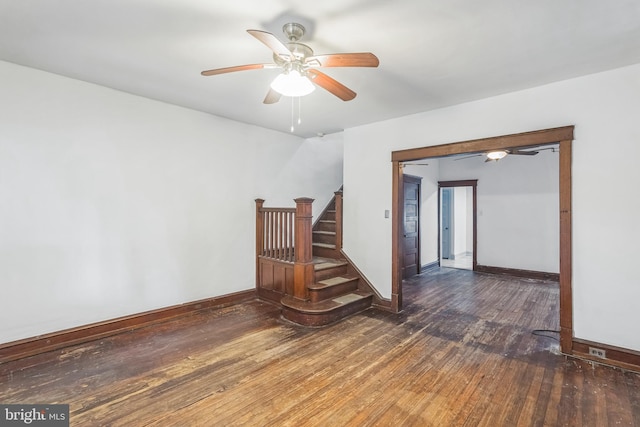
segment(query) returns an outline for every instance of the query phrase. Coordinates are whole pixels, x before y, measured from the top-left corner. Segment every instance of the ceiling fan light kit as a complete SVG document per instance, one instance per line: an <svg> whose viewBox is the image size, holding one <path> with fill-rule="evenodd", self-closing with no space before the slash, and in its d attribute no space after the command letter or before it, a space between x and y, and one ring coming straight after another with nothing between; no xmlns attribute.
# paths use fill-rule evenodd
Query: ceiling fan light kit
<svg viewBox="0 0 640 427"><path fill-rule="evenodd" d="M207 70L200 72L205 76L209 76L233 72L265 68L280 68L284 71L272 82L268 93L263 102L267 104L277 103L282 95L290 97L299 97L311 94L317 85L344 101L348 101L356 98L356 93L331 77L316 69L320 67L375 67L379 66L379 59L371 52L355 53L345 53L321 55L314 55L313 50L308 46L299 42L305 33L305 27L298 23L288 23L283 26L283 31L288 41L286 44L282 42L271 33L259 30L247 30L247 32L273 51L273 64L252 64Z"/></svg>
<svg viewBox="0 0 640 427"><path fill-rule="evenodd" d="M488 160L492 160L496 161L501 159L503 158L508 154L507 151L501 150L495 150L497 151L492 151L487 153L486 155L488 159Z"/></svg>
<svg viewBox="0 0 640 427"><path fill-rule="evenodd" d="M282 95L290 97L299 97L307 95L314 91L315 87L308 78L304 76L298 71L294 69L288 72L285 72L277 76L271 84L270 87L274 90Z"/></svg>

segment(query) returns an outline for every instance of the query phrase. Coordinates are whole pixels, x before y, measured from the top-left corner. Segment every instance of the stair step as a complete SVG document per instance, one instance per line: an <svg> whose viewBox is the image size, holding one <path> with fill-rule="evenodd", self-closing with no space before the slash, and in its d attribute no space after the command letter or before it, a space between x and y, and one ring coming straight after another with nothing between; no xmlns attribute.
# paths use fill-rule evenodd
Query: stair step
<svg viewBox="0 0 640 427"><path fill-rule="evenodd" d="M308 301L298 300L293 297L288 295L284 297L281 302L286 307L288 307L304 313L322 313L336 309L348 304L365 299L372 294L361 291L356 291L351 293L337 297L313 303Z"/></svg>
<svg viewBox="0 0 640 427"><path fill-rule="evenodd" d="M337 249L335 244L322 243L318 242L313 242L312 245L313 255L322 257L331 258L341 258L340 251Z"/></svg>
<svg viewBox="0 0 640 427"><path fill-rule="evenodd" d="M320 220L314 227L314 232L317 231L335 232L336 228L336 221L332 220Z"/></svg>
<svg viewBox="0 0 640 427"><path fill-rule="evenodd" d="M323 220L330 220L335 221L336 219L336 211L334 210L326 210L322 216Z"/></svg>
<svg viewBox="0 0 640 427"><path fill-rule="evenodd" d="M302 312L309 313L319 313L333 310L342 307L342 306L366 299L372 296L372 294L364 291L356 290L356 291L330 299L325 300L313 303L308 301L297 300L291 296L285 296L282 301L285 306L296 309Z"/></svg>
<svg viewBox="0 0 640 427"><path fill-rule="evenodd" d="M313 246L330 249L334 249L336 248L335 244L316 243L315 242L311 244Z"/></svg>
<svg viewBox="0 0 640 427"><path fill-rule="evenodd" d="M349 264L344 260L340 260L331 258L315 257L313 259L314 264L314 268L316 272L321 271L328 269L339 267L347 266Z"/></svg>
<svg viewBox="0 0 640 427"><path fill-rule="evenodd" d="M336 238L336 233L331 231L313 231L313 234L312 239L313 243L328 244L335 244Z"/></svg>
<svg viewBox="0 0 640 427"><path fill-rule="evenodd" d="M311 285L315 288L322 288L327 287L334 286L350 282L359 278L355 277L350 277L338 276L322 280L318 282L314 285Z"/></svg>
<svg viewBox="0 0 640 427"><path fill-rule="evenodd" d="M308 326L321 326L329 324L342 319L347 316L363 311L371 306L372 294L361 290L357 290L352 292L329 299L315 302L297 300L291 296L285 296L281 301L283 308L282 314L287 319L300 324Z"/></svg>
<svg viewBox="0 0 640 427"><path fill-rule="evenodd" d="M319 302L325 300L330 300L355 291L358 289L359 278L356 276L350 276L346 275L334 276L328 277L308 286L309 294L309 298L311 302Z"/></svg>
<svg viewBox="0 0 640 427"><path fill-rule="evenodd" d="M363 299L363 296L354 293L350 293L350 294L343 295L339 297L332 299L333 302L336 302L342 304L346 304Z"/></svg>
<svg viewBox="0 0 640 427"><path fill-rule="evenodd" d="M313 260L314 263L315 277L316 282L336 276L345 275L347 272L348 263L343 259L328 258L318 257L314 257Z"/></svg>

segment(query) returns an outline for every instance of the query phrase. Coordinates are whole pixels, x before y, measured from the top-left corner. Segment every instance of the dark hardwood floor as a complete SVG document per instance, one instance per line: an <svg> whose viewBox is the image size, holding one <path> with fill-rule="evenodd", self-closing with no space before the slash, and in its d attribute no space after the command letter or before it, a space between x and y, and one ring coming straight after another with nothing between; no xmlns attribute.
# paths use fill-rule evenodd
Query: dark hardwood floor
<svg viewBox="0 0 640 427"><path fill-rule="evenodd" d="M532 334L535 329L558 329L558 284L444 268L419 275L403 283L405 310L400 316L372 309L320 330L300 327L281 320L276 306L256 300L230 307L208 311L101 340L0 365L0 403L69 403L72 426L224 426L228 425L319 426L531 426L640 426L640 374L571 359L559 354L557 340Z"/></svg>

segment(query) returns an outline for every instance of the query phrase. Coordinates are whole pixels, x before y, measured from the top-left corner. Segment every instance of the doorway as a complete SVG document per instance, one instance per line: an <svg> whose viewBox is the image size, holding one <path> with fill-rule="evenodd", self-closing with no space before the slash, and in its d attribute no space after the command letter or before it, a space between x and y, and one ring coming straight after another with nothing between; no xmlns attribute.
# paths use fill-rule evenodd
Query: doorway
<svg viewBox="0 0 640 427"><path fill-rule="evenodd" d="M515 149L536 146L559 144L559 219L560 235L559 239L560 271L559 277L560 291L560 347L562 352L572 355L573 337L572 281L572 203L571 166L574 125L556 128L502 136L396 151L392 152L392 278L390 309L395 312L402 310L402 278L401 259L403 250L399 244L402 231L400 218L403 218L403 206L401 194L403 194L402 163L407 161L469 153L479 153L495 150Z"/></svg>
<svg viewBox="0 0 640 427"><path fill-rule="evenodd" d="M440 223L439 229L440 237L440 249L439 253L440 263L441 267L444 260L448 261L455 259L454 247L455 235L455 228L454 201L454 188L439 188L440 206L440 211L439 215Z"/></svg>
<svg viewBox="0 0 640 427"><path fill-rule="evenodd" d="M477 264L476 247L477 228L476 224L477 216L476 196L477 192L477 180L464 180L460 181L438 181L439 194L438 224L439 234L439 263L441 267L456 268L470 270L474 270Z"/></svg>

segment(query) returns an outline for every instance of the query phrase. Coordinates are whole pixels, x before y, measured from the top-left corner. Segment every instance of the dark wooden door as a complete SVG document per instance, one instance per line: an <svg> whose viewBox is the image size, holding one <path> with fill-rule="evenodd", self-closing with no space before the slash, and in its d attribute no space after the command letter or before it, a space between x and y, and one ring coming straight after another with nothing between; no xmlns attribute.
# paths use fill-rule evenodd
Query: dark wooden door
<svg viewBox="0 0 640 427"><path fill-rule="evenodd" d="M421 268L420 259L420 200L421 178L409 175L403 175L404 191L404 232L402 241L403 257L403 278L405 279L419 273Z"/></svg>

